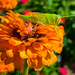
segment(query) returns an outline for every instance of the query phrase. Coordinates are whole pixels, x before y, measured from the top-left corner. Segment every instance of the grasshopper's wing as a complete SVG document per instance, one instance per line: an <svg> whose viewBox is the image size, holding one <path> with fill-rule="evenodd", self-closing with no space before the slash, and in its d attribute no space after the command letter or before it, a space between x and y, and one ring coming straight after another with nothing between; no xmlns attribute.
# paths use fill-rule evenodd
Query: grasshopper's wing
<svg viewBox="0 0 75 75"><path fill-rule="evenodd" d="M19 17L25 21L30 22L37 23L38 22L38 18L36 17L30 16L20 15Z"/></svg>
<svg viewBox="0 0 75 75"><path fill-rule="evenodd" d="M34 13L35 17L39 18L38 19L40 24L47 25L49 24L47 19L44 13L40 13L36 12Z"/></svg>
<svg viewBox="0 0 75 75"><path fill-rule="evenodd" d="M49 25L58 25L60 23L61 19L60 15L52 14L50 14L46 13L45 15L48 21Z"/></svg>

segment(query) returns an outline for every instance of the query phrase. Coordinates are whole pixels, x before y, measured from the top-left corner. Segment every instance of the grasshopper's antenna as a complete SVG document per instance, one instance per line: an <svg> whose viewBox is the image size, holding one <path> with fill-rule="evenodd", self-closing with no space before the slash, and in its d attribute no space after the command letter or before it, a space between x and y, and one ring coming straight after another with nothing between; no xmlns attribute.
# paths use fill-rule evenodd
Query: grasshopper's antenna
<svg viewBox="0 0 75 75"><path fill-rule="evenodd" d="M67 17L75 16L75 15L69 15L67 16L63 16L60 18Z"/></svg>

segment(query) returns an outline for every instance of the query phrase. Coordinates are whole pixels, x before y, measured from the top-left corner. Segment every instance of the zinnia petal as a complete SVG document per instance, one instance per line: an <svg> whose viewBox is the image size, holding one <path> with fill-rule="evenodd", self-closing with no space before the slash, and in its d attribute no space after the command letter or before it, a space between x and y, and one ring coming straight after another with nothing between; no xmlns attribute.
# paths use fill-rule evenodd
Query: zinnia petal
<svg viewBox="0 0 75 75"><path fill-rule="evenodd" d="M27 56L25 51L21 51L20 53L20 57L23 59L25 59L29 57Z"/></svg>
<svg viewBox="0 0 75 75"><path fill-rule="evenodd" d="M14 67L15 65L16 69L21 69L24 65L24 61L19 55L19 53L16 53L14 56L13 63L14 61Z"/></svg>
<svg viewBox="0 0 75 75"><path fill-rule="evenodd" d="M5 10L5 11L11 9L15 8L18 2L16 1L18 0L13 0L13 3L12 0L0 0L0 9Z"/></svg>
<svg viewBox="0 0 75 75"><path fill-rule="evenodd" d="M1 16L0 17L2 19L7 23L9 23L9 20Z"/></svg>
<svg viewBox="0 0 75 75"><path fill-rule="evenodd" d="M10 50L6 50L6 53L9 58L12 57L13 57L13 50L11 48Z"/></svg>
<svg viewBox="0 0 75 75"><path fill-rule="evenodd" d="M3 61L6 57L6 50L2 52L1 55L1 60Z"/></svg>
<svg viewBox="0 0 75 75"><path fill-rule="evenodd" d="M57 61L57 58L51 50L51 52L49 51L48 50L47 55L44 59L43 57L43 64L46 65L50 66L51 65Z"/></svg>
<svg viewBox="0 0 75 75"><path fill-rule="evenodd" d="M47 50L46 49L44 50L38 51L39 58L40 56L41 58L41 56L45 58L47 55Z"/></svg>
<svg viewBox="0 0 75 75"><path fill-rule="evenodd" d="M36 58L37 57L37 53L36 52L33 48L33 47L30 46L27 50L27 54L29 58Z"/></svg>
<svg viewBox="0 0 75 75"><path fill-rule="evenodd" d="M27 62L29 67L36 69L34 70L36 71L40 71L42 68L43 64L42 63L42 59L38 57L36 59L32 59L28 58Z"/></svg>
<svg viewBox="0 0 75 75"><path fill-rule="evenodd" d="M8 47L9 45L7 41L2 41L4 42L0 42L0 51L2 51Z"/></svg>
<svg viewBox="0 0 75 75"><path fill-rule="evenodd" d="M34 42L33 44L33 48L37 50L42 50L43 48L43 47L40 43Z"/></svg>
<svg viewBox="0 0 75 75"><path fill-rule="evenodd" d="M9 44L13 45L11 46L16 46L22 44L22 42L18 40L16 40L12 38L9 39Z"/></svg>

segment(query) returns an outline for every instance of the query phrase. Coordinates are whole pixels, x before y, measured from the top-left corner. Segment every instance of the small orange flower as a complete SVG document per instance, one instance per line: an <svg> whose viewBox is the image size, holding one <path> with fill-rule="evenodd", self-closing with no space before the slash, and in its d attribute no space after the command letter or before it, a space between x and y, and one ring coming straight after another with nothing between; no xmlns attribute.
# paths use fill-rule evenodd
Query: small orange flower
<svg viewBox="0 0 75 75"><path fill-rule="evenodd" d="M1 51L0 53L0 73L2 73L12 71L15 69L14 64L12 63L5 65L3 60L2 62L1 59Z"/></svg>
<svg viewBox="0 0 75 75"><path fill-rule="evenodd" d="M34 26L36 25L30 22L28 22L28 23L24 21L20 18L17 16L21 15L17 13L15 14L14 12L10 11L11 12L6 14L9 14L4 17L0 16L0 18L4 20L5 22L0 23L0 49L1 47L0 51L3 51L1 55L1 59L4 60L5 58L5 64L14 63L14 66L18 69L22 68L24 64L24 59L27 59L27 62L28 66L35 69L35 71L39 71L41 70L43 65L47 65L49 66L56 62L57 60L57 58L55 54L54 55L54 51L58 53L61 53L63 44L62 46L64 31L63 26L56 27L57 31L59 35L59 37L57 34L55 30L49 25L47 26L39 25L36 27ZM32 15L30 16L35 16L34 13L28 12L30 13L29 16Z"/></svg>
<svg viewBox="0 0 75 75"><path fill-rule="evenodd" d="M7 10L15 8L18 3L17 0L12 0L14 1L10 0L0 0L0 9Z"/></svg>

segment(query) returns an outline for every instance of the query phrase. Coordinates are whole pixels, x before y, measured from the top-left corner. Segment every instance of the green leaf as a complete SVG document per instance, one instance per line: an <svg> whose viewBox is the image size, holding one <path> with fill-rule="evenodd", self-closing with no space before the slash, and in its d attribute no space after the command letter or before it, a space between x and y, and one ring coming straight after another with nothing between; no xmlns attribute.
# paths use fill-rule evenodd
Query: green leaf
<svg viewBox="0 0 75 75"><path fill-rule="evenodd" d="M75 30L75 23L73 23L72 26Z"/></svg>
<svg viewBox="0 0 75 75"><path fill-rule="evenodd" d="M75 1L71 1L71 5L75 6Z"/></svg>
<svg viewBox="0 0 75 75"><path fill-rule="evenodd" d="M75 15L75 10L71 10L70 13L70 14Z"/></svg>
<svg viewBox="0 0 75 75"><path fill-rule="evenodd" d="M51 75L57 75L59 74L55 71L50 74Z"/></svg>
<svg viewBox="0 0 75 75"><path fill-rule="evenodd" d="M48 0L48 5L51 6L52 6L53 2L53 0Z"/></svg>

